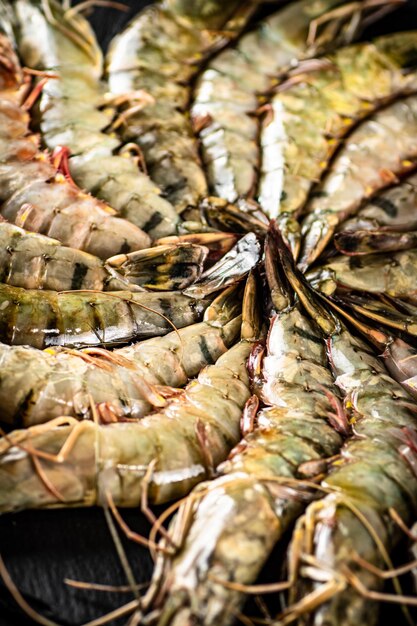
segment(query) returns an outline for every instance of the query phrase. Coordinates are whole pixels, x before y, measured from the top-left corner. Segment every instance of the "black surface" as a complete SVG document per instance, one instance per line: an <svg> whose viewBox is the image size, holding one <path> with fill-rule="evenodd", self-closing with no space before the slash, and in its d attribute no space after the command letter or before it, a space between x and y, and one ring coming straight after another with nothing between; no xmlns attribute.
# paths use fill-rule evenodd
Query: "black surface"
<svg viewBox="0 0 417 626"><path fill-rule="evenodd" d="M28 511L0 517L0 551L11 575L21 592L32 606L46 616L65 626L77 626L106 613L132 599L131 595L76 590L69 587L63 582L65 578L116 585L126 585L126 579L114 547L102 510L94 508L40 511ZM137 0L123 1L131 6L129 13L122 13L109 9L97 8L91 19L104 48L112 37L134 13L151 2ZM381 21L368 32L367 36L398 30L417 28L417 0L410 0L405 7ZM123 539L127 554L137 582L146 582L151 578L152 562L149 553L144 549ZM22 626L33 623L17 608L5 586L0 581L0 626ZM147 535L150 527L138 510L123 511L123 515L128 524L139 533ZM402 618L399 610L389 608L383 612L385 625L395 623L400 626ZM278 559L275 553L269 561L264 573L265 580L276 580ZM112 622L113 626L126 623L126 619Z"/></svg>

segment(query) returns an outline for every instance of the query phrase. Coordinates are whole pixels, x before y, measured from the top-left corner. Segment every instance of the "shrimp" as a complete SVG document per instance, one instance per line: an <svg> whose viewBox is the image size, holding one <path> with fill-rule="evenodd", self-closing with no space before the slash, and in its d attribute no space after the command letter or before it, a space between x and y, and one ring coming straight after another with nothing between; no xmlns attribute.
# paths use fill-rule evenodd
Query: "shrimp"
<svg viewBox="0 0 417 626"><path fill-rule="evenodd" d="M62 246L59 241L36 233L32 233L7 222L0 222L0 282L17 287L22 287L28 289L46 289L59 291L79 289L96 290L101 290L105 288L106 281L110 278L100 259L80 250Z"/></svg>
<svg viewBox="0 0 417 626"><path fill-rule="evenodd" d="M336 149L340 146L344 137L353 126L394 98L413 92L417 86L417 73L411 62L411 51L416 49L417 31L384 36L376 39L370 44L365 43L343 48L322 60L312 61L304 73L302 66L291 73L287 81L279 86L266 118L260 141L263 156L258 194L258 201L269 217L276 219L296 258L299 254L301 234L297 220L303 209L314 183L319 181ZM366 123L353 134L341 156L342 163L355 158L354 148L362 141L364 145L363 150L368 150L367 139L375 125L382 124L389 118L389 111L380 114L382 119ZM331 200L332 186L327 193L326 181L331 179L331 174L320 188L329 198L314 200L307 208L325 205L333 207ZM308 218L315 229L317 211ZM391 165L399 167L394 154ZM379 134L381 141L389 138ZM391 112L397 113L400 105ZM404 125L408 119L403 115ZM412 145L410 156L414 154Z"/></svg>
<svg viewBox="0 0 417 626"><path fill-rule="evenodd" d="M102 258L107 258L117 253L140 249L149 245L150 239L142 230L116 217L112 209L100 201L84 193L66 180L50 163L49 156L39 151L36 138L29 133L29 116L22 103L27 93L27 83L13 51L11 41L1 34L1 48L4 56L0 69L2 87L0 91L0 142L4 147L0 164L0 212L9 221L28 230L51 236L67 246L80 249ZM3 10L0 6L0 21L5 26Z"/></svg>
<svg viewBox="0 0 417 626"><path fill-rule="evenodd" d="M401 529L388 518L391 508L408 523L414 519L417 508L417 491L413 448L402 445L404 440L413 436L417 424L416 409L406 392L388 374L380 362L369 350L368 346L355 338L346 330L336 336L329 337L328 348L331 365L338 385L355 414L355 436L344 444L339 459L322 485L330 494L309 506L305 515L298 522L293 536L292 559L313 566L306 569L294 591L294 598L301 600L288 607L278 623L287 624L309 612L308 623L338 625L343 614L343 624L377 624L378 611L367 590L380 591L383 580L369 570L361 567L357 558L377 567L392 567L389 558L401 538ZM376 594L382 601L391 599L383 594ZM305 597L306 588L312 592Z"/></svg>
<svg viewBox="0 0 417 626"><path fill-rule="evenodd" d="M327 458L336 455L349 429L339 402L339 395L327 365L325 344L321 333L296 304L272 318L262 370L262 383L258 384L260 398L265 405L255 417L258 401L248 405L245 436L231 453L228 460L217 468L217 478L196 488L182 505L171 527L173 537L181 537L181 545L174 555L160 554L149 596L144 599L145 604L154 598L149 610L158 616L158 625L198 623L208 625L230 624L243 603L245 590L254 582L273 547L281 539L314 494L309 491L304 481L325 468Z"/></svg>
<svg viewBox="0 0 417 626"><path fill-rule="evenodd" d="M28 289L42 289L58 291L77 290L112 291L122 290L141 291L145 290L168 291L182 290L191 285L201 276L208 249L200 245L188 243L166 245L142 250L140 254L134 253L112 257L104 262L96 257L79 250L62 246L59 241L23 229L5 222L0 222L0 282L13 286ZM231 241L237 241L234 236Z"/></svg>
<svg viewBox="0 0 417 626"><path fill-rule="evenodd" d="M106 266L114 269L116 277L120 275L131 283L153 290L161 291L177 290L181 291L189 287L200 278L203 271L204 262L208 254L208 249L202 246L190 243L180 243L176 244L160 245L150 249L139 251L125 255L118 255L107 260Z"/></svg>
<svg viewBox="0 0 417 626"><path fill-rule="evenodd" d="M176 388L183 386L205 366L213 363L237 340L241 324L239 299L235 289L226 294L222 294L205 312L205 321L174 331L163 337L157 337L110 352L100 349L81 351L49 348L43 351L25 346L8 346L0 343L0 391L1 421L15 428L32 426L64 415L82 418L91 418L94 408L101 421L117 421L140 418L151 411L153 406L162 407L166 404L166 397L176 393Z"/></svg>
<svg viewBox="0 0 417 626"><path fill-rule="evenodd" d="M338 237L343 235L347 232L354 232L358 230L365 231L363 230L394 231L403 232L417 229L417 175L414 174L389 189L374 196L362 207L359 210L355 216L343 222L340 226L340 230L334 237Z"/></svg>
<svg viewBox="0 0 417 626"><path fill-rule="evenodd" d="M374 115L370 120L364 122L349 136L323 181L315 193L315 197L307 204L306 210L307 214L302 224L303 241L299 266L304 270L320 256L339 224L358 209L360 204L369 198L377 191L395 182L398 176L404 175L416 166L417 148L417 95L400 99Z"/></svg>
<svg viewBox="0 0 417 626"><path fill-rule="evenodd" d="M417 231L402 232L383 230L359 230L336 233L334 237L334 243L337 250L345 255L354 256L376 253L396 252L402 250L408 250L417 247Z"/></svg>
<svg viewBox="0 0 417 626"><path fill-rule="evenodd" d="M215 232L196 232L187 234L170 236L154 241L155 245L165 245L189 243L202 246L208 250L207 261L208 263L216 262L222 258L237 242L238 237L235 233ZM200 228L201 224L197 226Z"/></svg>
<svg viewBox="0 0 417 626"><path fill-rule="evenodd" d="M204 273L199 281L184 290L184 294L198 298L204 297L222 288L233 284L237 282L255 268L261 256L261 247L257 237L254 233L250 232L240 239L235 246L214 265Z"/></svg>
<svg viewBox="0 0 417 626"><path fill-rule="evenodd" d="M126 291L105 293L84 291L58 292L24 289L0 284L0 341L13 345L28 345L38 348L57 346L73 347L104 346L111 346L135 340L166 334L172 329L187 326L198 321L208 304L207 300L188 297L178 292L150 293L133 293Z"/></svg>
<svg viewBox="0 0 417 626"><path fill-rule="evenodd" d="M399 250L412 248L416 246L417 210L416 212L417 194L416 190L417 176L413 174L404 181L381 193L372 198L353 218L347 220L340 226L340 230L334 235L334 244L338 251L350 255L358 255Z"/></svg>
<svg viewBox="0 0 417 626"><path fill-rule="evenodd" d="M103 425L87 420L78 422L72 418L58 418L52 422L13 432L0 440L0 511L56 506L81 506L104 505L111 499L117 506L138 506L145 492L149 501L156 504L184 496L195 485L211 475L213 468L226 458L231 448L239 441L240 429L239 425L244 406L250 395L250 385L246 362L259 331L255 288L251 277L245 290L242 325L243 338L218 359L214 365L209 365L177 396L164 408L138 421Z"/></svg>
<svg viewBox="0 0 417 626"><path fill-rule="evenodd" d="M113 39L107 57L107 72L110 91L116 96L144 90L154 103L144 106L132 99L127 109L121 112L118 125L121 136L125 141L135 142L143 153L151 177L161 188L180 214L187 208L197 207L200 201L208 195L205 175L200 163L197 143L187 111L191 88L190 80L195 76L204 60L215 50L224 45L242 29L256 8L256 2L235 0L225 3L218 0L213 0L210 4L201 2L195 3L168 0L156 6L148 7L136 16L123 32Z"/></svg>
<svg viewBox="0 0 417 626"><path fill-rule="evenodd" d="M139 159L121 146L114 134L106 135L104 130L110 124L113 113L111 106L99 110L105 102L103 86L100 82L103 62L102 54L87 20L78 13L66 12L55 0L46 0L53 19L44 12L44 4L27 0L18 0L13 4L16 18L16 33L19 51L26 65L36 70L47 71L52 69L57 78L46 83L40 96L39 107L40 127L44 143L51 149L58 149L63 145L70 153L68 164L72 176L78 185L112 206L119 216L128 220L148 233L154 238L175 233L179 217L169 202L161 196L161 191L138 166Z"/></svg>
<svg viewBox="0 0 417 626"><path fill-rule="evenodd" d="M324 265L307 273L308 280L316 287L325 293L332 294L339 288L343 290L349 289L378 294L385 294L397 298L408 298L416 296L416 275L414 266L417 262L417 249L401 251L384 256L379 254L360 256L338 256L331 259Z"/></svg>
<svg viewBox="0 0 417 626"><path fill-rule="evenodd" d="M211 192L231 202L254 196L256 190L260 158L258 139L260 130L259 117L253 114L265 101L265 95L296 62L321 54L338 45L350 42L357 34L360 27L362 14L385 5L389 8L389 3L348 3L341 7L339 0L326 0L312 4L310 0L299 0L259 22L255 29L242 36L236 44L216 55L198 79L194 91L190 114L201 144L202 157L209 186ZM271 196L269 204L265 199L265 209L274 215L278 202L272 207L274 200ZM320 30L312 40L308 36L315 26Z"/></svg>
<svg viewBox="0 0 417 626"><path fill-rule="evenodd" d="M408 393L417 399L417 355L416 348L408 343L401 337L389 335L380 325L376 328L370 326L353 314L345 304L349 304L357 313L357 308L352 304L358 296L349 295L349 299L344 300L333 296L327 299L330 306L336 311L339 316L343 316L365 339L375 347L383 360L386 368L393 379L404 387ZM387 310L381 312L381 303L371 302L371 310L379 312L379 317L368 313L368 317L392 326L392 313L401 308L406 311L408 309L402 301L400 307L398 301L384 298L383 303ZM405 329L410 325L411 321L408 318Z"/></svg>

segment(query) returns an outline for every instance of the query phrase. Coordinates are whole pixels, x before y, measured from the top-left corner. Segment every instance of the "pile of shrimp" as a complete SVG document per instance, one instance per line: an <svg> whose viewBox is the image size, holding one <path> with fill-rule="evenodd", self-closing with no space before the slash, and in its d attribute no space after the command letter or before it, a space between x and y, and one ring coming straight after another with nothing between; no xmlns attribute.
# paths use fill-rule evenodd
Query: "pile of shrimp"
<svg viewBox="0 0 417 626"><path fill-rule="evenodd" d="M404 4L407 0L232 0L159 0L142 9L113 39L105 56L84 13L99 3L103 11L126 8L116 1L94 0L74 5L56 0L0 0L0 513L59 507L102 507L134 599L89 623L100 626L125 617L127 626L232 626L238 623L271 626L384 626L381 604L402 624L415 623L417 606L416 548L417 478L417 28L367 39L367 26ZM146 592L139 594L120 539L121 533L149 550L155 567ZM19 607L34 623L61 626L29 605L0 557L0 577ZM138 507L152 526L148 537L135 534L123 520L123 507ZM154 506L166 506L158 518Z"/></svg>

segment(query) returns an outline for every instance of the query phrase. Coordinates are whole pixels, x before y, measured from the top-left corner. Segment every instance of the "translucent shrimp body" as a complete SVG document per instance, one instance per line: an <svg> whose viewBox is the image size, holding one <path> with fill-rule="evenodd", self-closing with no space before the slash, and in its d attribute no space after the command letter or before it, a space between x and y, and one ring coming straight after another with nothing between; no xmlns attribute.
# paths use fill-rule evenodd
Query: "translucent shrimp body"
<svg viewBox="0 0 417 626"><path fill-rule="evenodd" d="M54 422L20 431L15 431L0 442L0 511L5 512L25 508L35 508L53 506L89 506L106 503L110 495L118 506L136 506L140 504L147 475L146 488L150 502L160 503L183 496L195 485L211 474L212 467L221 463L239 439L240 433L239 425L244 405L250 394L246 362L252 346L251 342L242 341L222 355L216 363L202 370L197 378L188 385L183 393L171 401L167 407L136 422L99 425L91 421L77 422L68 418L68 424L57 426ZM59 455L53 459L45 459L43 453ZM32 460L33 449L37 460L38 472ZM150 476L148 469L151 464L152 470Z"/></svg>
<svg viewBox="0 0 417 626"><path fill-rule="evenodd" d="M301 248L300 267L304 269L320 256L339 224L356 211L362 202L368 199L376 192L390 185L397 180L398 176L404 175L415 167L417 155L417 96L413 95L398 100L361 124L348 138L316 192L315 196L306 206L307 214L302 224L303 243Z"/></svg>
<svg viewBox="0 0 417 626"><path fill-rule="evenodd" d="M345 625L364 623L372 625L378 622L378 606L356 592L349 582L349 571L354 572L366 589L380 590L384 580L368 570L360 567L354 557L358 556L378 567L389 567L389 557L401 537L402 530L389 517L389 509L394 509L408 525L414 520L417 508L417 494L415 468L412 461L413 453L407 446L408 433L412 433L417 425L416 407L406 392L389 376L379 360L370 353L368 346L354 338L346 329L339 336L331 337L328 342L330 360L338 385L355 414L354 437L346 442L341 453L341 457L322 485L335 492L312 504L306 511L306 517L299 520L297 527L297 539L293 545L295 553L314 557L317 582L312 581L308 572L299 583L298 590L314 589L314 602L310 605L308 595L304 597L301 604L288 607L283 623L288 623L304 612L311 613L307 618L309 624L327 624L334 626L340 624L340 614ZM327 573L326 585L320 586L320 571Z"/></svg>
<svg viewBox="0 0 417 626"><path fill-rule="evenodd" d="M158 294L143 292L96 292L82 291L60 292L23 289L0 284L0 341L13 345L30 345L37 348L56 346L76 347L99 346L112 346L122 343L167 334L173 327L180 328L198 321L208 304L206 300L198 300L185 296L178 292L166 292Z"/></svg>
<svg viewBox="0 0 417 626"><path fill-rule="evenodd" d="M178 218L174 209L161 195L160 191L147 175L139 170L138 162L127 152L123 155L114 153L120 148L120 141L113 135L107 135L103 131L110 124L113 112L110 106L107 110L100 110L104 103L104 88L100 81L102 72L102 54L87 20L78 14L65 13L58 3L48 0L53 17L53 22L44 12L42 3L25 0L19 0L13 4L17 23L16 33L20 53L26 64L33 69L52 72L58 77L44 84L39 103L40 124L43 140L49 149L66 146L74 156L68 162L74 179L80 186L111 205L119 215L147 232L154 238L175 233Z"/></svg>
<svg viewBox="0 0 417 626"><path fill-rule="evenodd" d="M90 419L93 406L96 410L102 421L114 421L142 417L151 411L154 405L164 406L164 387L169 385L168 394L173 392L172 388L182 387L205 366L213 363L236 341L240 328L240 318L231 319L233 315L229 314L215 323L203 322L191 325L162 337L155 338L107 353L103 351L90 353L52 349L41 351L25 346L7 346L0 343L0 401L2 421L15 428L32 426L65 415Z"/></svg>
<svg viewBox="0 0 417 626"><path fill-rule="evenodd" d="M323 266L311 271L307 274L308 279L318 288L329 295L339 288L356 290L379 294L385 294L397 298L414 298L417 294L417 248L396 252L388 255L336 256Z"/></svg>
<svg viewBox="0 0 417 626"><path fill-rule="evenodd" d="M297 307L275 317L271 324L263 370L264 382L261 388L261 397L268 407L260 411L251 430L232 452L228 460L218 468L219 477L198 487L190 496L190 502L184 503L172 530L173 536L182 537L182 544L174 558L162 554L156 571L163 574L162 586L157 592L155 605L150 610L161 609L159 624L170 625L197 623L207 625L222 625L232 623L244 600L244 594L227 586L228 582L237 586L254 583L273 547L300 514L311 495L302 487L302 479L308 477L307 466L320 467L324 459L337 453L344 439L328 421L338 397L327 363L324 340ZM187 530L184 537L176 526L182 522ZM180 515L191 507L191 521ZM154 585L161 582L157 576Z"/></svg>
<svg viewBox="0 0 417 626"><path fill-rule="evenodd" d="M390 230L402 232L412 229L417 229L417 175L414 174L389 189L374 196L362 207L359 210L355 216L343 222L340 226L340 232L353 232L357 230Z"/></svg>
<svg viewBox="0 0 417 626"><path fill-rule="evenodd" d="M190 96L190 81L198 71L204 59L238 33L256 8L256 3L235 1L226 3L216 0L210 3L184 3L167 1L145 9L132 21L124 31L113 39L107 58L107 68L110 91L116 95L143 90L152 98L153 102L134 113L135 101L130 102L131 112L121 116L120 132L124 140L137 142L143 152L151 177L161 188L180 213L188 207L195 207L207 194L206 179L199 160L198 147L191 122L186 110Z"/></svg>
<svg viewBox="0 0 417 626"><path fill-rule="evenodd" d="M319 181L328 165L331 157L342 142L343 138L356 123L394 98L415 91L417 86L417 74L411 63L412 53L417 43L417 31L389 35L376 39L371 44L360 44L341 49L317 64L323 68L302 73L301 68L279 88L271 103L272 108L267 117L261 134L262 162L259 191L259 202L266 213L277 220L283 234L290 244L296 258L299 253L301 234L297 219L302 211L313 185ZM313 210L313 214L307 219L314 233L318 228L314 220L319 217L312 207L330 207L329 211L336 210L332 205L333 189L330 174L328 192L325 181L318 199L313 200L307 207L307 211ZM356 136L362 138L364 143L363 151L369 149L366 139L373 128L372 122L367 122L348 139L347 154L343 150L340 159L345 163L351 145L352 155ZM348 198L356 198L356 189ZM359 176L366 176L361 168ZM376 150L374 154L379 157L380 153Z"/></svg>
<svg viewBox="0 0 417 626"><path fill-rule="evenodd" d="M346 29L341 12L332 10L340 5L339 0L325 0L313 3L309 0L299 0L278 11L271 16L259 22L255 29L242 36L237 43L218 54L209 64L198 80L194 91L191 112L193 123L198 133L210 192L231 202L255 195L261 157L258 142L260 130L259 117L254 113L265 99L260 96L276 85L288 69L296 63L352 40L360 27L361 19L357 21L356 28ZM273 216L279 204L279 185L275 184L276 192L267 191L266 180L262 187L263 208ZM324 29L315 41L308 41L308 34L315 21L324 17L327 12L333 28L330 38ZM306 106L306 117L310 107Z"/></svg>

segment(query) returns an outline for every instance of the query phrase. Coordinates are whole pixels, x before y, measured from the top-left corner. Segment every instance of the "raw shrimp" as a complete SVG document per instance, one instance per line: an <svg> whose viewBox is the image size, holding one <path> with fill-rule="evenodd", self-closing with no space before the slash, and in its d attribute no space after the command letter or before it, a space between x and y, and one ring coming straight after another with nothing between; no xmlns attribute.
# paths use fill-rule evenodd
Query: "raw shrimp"
<svg viewBox="0 0 417 626"><path fill-rule="evenodd" d="M39 234L30 232L5 222L0 222L0 281L8 285L30 289L43 289L59 291L72 290L88 290L103 291L134 290L172 291L184 289L200 278L208 251L204 246L188 243L182 243L158 246L133 253L112 257L105 262L89 254L76 249L63 246L58 241Z"/></svg>
<svg viewBox="0 0 417 626"><path fill-rule="evenodd" d="M80 249L102 258L107 258L117 253L140 249L149 245L150 239L143 231L123 220L114 217L114 211L108 206L83 192L68 182L52 165L47 155L39 151L35 137L29 134L29 116L22 102L27 91L27 85L9 40L2 34L0 43L4 60L0 68L1 79L0 98L0 143L2 147L0 165L0 212L9 221L28 230L51 236L67 246ZM3 19L3 12L0 6L0 23Z"/></svg>
<svg viewBox="0 0 417 626"><path fill-rule="evenodd" d="M417 248L401 251L387 255L345 256L338 256L331 259L324 265L307 273L308 280L323 292L329 294L333 293L338 289L349 289L387 295L397 298L407 298L416 296L417 286L417 273L415 265L417 264Z"/></svg>
<svg viewBox="0 0 417 626"><path fill-rule="evenodd" d="M261 135L262 163L258 196L261 207L272 218L276 219L296 258L299 253L301 234L297 219L302 211L314 183L319 181L336 149L353 126L392 99L417 90L417 75L411 59L417 43L417 31L382 36L369 44L365 43L341 49L325 59L311 62L304 73L301 65L279 88L271 103ZM374 127L390 121L388 109L384 116L364 125L351 136L340 158L346 168L346 159L355 158L354 148L363 143L362 150L369 150L367 139ZM325 206L333 210L333 189L330 175L328 192L325 182L318 196L307 209ZM398 147L406 150L399 155L399 160L414 156L415 146L410 142L410 153L398 142ZM399 169L395 151L386 166L397 173ZM309 218L315 230L317 210ZM380 140L391 141L389 126L387 136L379 135ZM392 112L402 117L399 104ZM382 154L375 145L375 161ZM351 201L357 195L345 193ZM408 118L403 113L404 129ZM401 120L397 123L401 130ZM368 170L372 170L373 160Z"/></svg>
<svg viewBox="0 0 417 626"><path fill-rule="evenodd" d="M107 57L107 69L110 91L116 96L144 90L153 103L144 106L132 99L127 110L122 111L117 124L123 140L137 143L143 153L150 174L179 212L191 207L196 207L201 199L207 196L207 187L204 173L199 160L198 146L187 111L191 88L190 82L207 56L238 34L256 8L256 2L234 0L226 4L218 0L207 3L172 2L168 0L156 6L148 7L136 16L123 32L113 39Z"/></svg>
<svg viewBox="0 0 417 626"><path fill-rule="evenodd" d="M153 238L175 233L178 217L174 209L144 172L139 171L138 158L132 156L128 149L121 149L120 142L114 135L106 135L103 130L111 123L112 109L98 110L104 103L104 88L100 81L103 63L102 54L87 20L78 13L66 11L54 0L47 0L50 16L44 11L45 3L30 0L18 0L13 4L17 23L16 34L20 54L28 67L43 71L52 71L58 78L48 81L43 87L39 103L40 125L43 140L48 148L54 149L64 145L70 151L69 166L72 175L77 184L111 205L119 215L149 233Z"/></svg>
<svg viewBox="0 0 417 626"><path fill-rule="evenodd" d="M354 437L345 443L340 457L322 484L324 489L332 491L325 498L310 505L304 517L299 520L294 535L292 559L310 565L304 571L296 589L302 596L294 594L292 600L300 600L288 607L278 623L287 624L297 619L304 613L311 613L307 619L309 624L339 625L342 614L344 625L363 624L376 624L378 619L377 605L366 594L368 590L379 591L384 580L360 564L358 558L378 567L392 567L389 558L402 536L402 531L390 518L389 512L393 509L407 524L415 519L417 508L417 494L414 456L417 450L414 445L417 422L416 407L407 394L387 373L377 358L369 352L369 347L345 331L328 339L329 358L339 387L346 398L345 403L351 406L355 416ZM381 594L380 600L390 599ZM306 588L312 593L305 596Z"/></svg>
<svg viewBox="0 0 417 626"><path fill-rule="evenodd" d="M302 311L297 305L280 313L272 319L262 371L263 383L258 385L261 399L267 406L256 415L257 402L252 401L243 424L245 437L231 453L228 460L218 468L216 480L200 485L183 504L172 526L172 537L181 538L181 545L174 557L161 553L153 584L145 603L154 598L150 611L159 616L158 624L200 624L218 626L231 623L242 605L245 591L256 579L275 543L280 540L313 495L303 481L325 470L327 458L337 453L349 429L339 402L338 393L327 365L325 344L321 333Z"/></svg>
<svg viewBox="0 0 417 626"><path fill-rule="evenodd" d="M200 298L239 281L251 271L257 264L261 255L261 247L257 237L254 233L250 232L239 240L235 246L214 265L204 273L199 281L187 288L184 292L187 295Z"/></svg>
<svg viewBox="0 0 417 626"><path fill-rule="evenodd" d="M124 255L118 255L107 260L106 266L115 269L115 276L121 276L129 282L151 290L161 291L174 290L183 290L190 286L199 279L203 271L204 263L208 254L208 249L202 246L190 243L179 243L175 244L161 245L148 249Z"/></svg>
<svg viewBox="0 0 417 626"><path fill-rule="evenodd" d="M341 7L339 0L326 0L313 3L309 0L300 0L291 4L259 22L255 29L242 36L235 46L228 48L213 58L199 78L195 88L190 112L194 127L200 139L202 155L210 191L231 202L255 195L260 159L258 136L260 131L259 117L254 113L265 100L263 94L272 88L295 62L303 60L350 41L356 36L361 25L362 14L390 3L347 3ZM270 206L275 201L271 196L271 203L265 202L265 209L274 214L278 205ZM308 37L315 27L319 29L315 37Z"/></svg>
<svg viewBox="0 0 417 626"><path fill-rule="evenodd" d="M48 348L45 352L25 346L8 346L0 343L0 395L1 421L14 428L27 427L65 415L91 419L94 409L101 421L117 421L142 417L151 411L153 406L162 407L166 402L165 398L178 392L175 388L182 387L205 366L214 363L237 339L241 326L239 297L234 289L229 295L221 295L206 311L207 320L170 333L164 337L158 337L110 352L100 349L81 351ZM216 310L218 300L223 300L220 309Z"/></svg>
<svg viewBox="0 0 417 626"><path fill-rule="evenodd" d="M403 181L389 189L374 196L359 210L355 216L347 220L340 225L340 233L351 232L359 230L383 230L404 232L417 229L417 175L412 175Z"/></svg>
<svg viewBox="0 0 417 626"><path fill-rule="evenodd" d="M349 256L355 256L376 253L396 252L397 251L411 249L417 247L417 231L402 232L385 230L356 230L336 233L334 237L334 243L337 250L342 253Z"/></svg>
<svg viewBox="0 0 417 626"><path fill-rule="evenodd" d="M28 345L38 348L53 346L78 347L95 346L111 346L135 340L166 334L173 328L180 328L197 322L208 304L207 300L201 299L197 300L177 292L150 293L146 292L139 293L126 291L114 292L98 292L82 291L60 292L24 289L0 284L0 341L13 345Z"/></svg>
<svg viewBox="0 0 417 626"><path fill-rule="evenodd" d="M101 260L85 252L63 246L58 241L36 233L32 233L6 222L0 222L0 282L17 287L22 287L28 289L46 289L59 291L79 289L102 290L110 277Z"/></svg>
<svg viewBox="0 0 417 626"><path fill-rule="evenodd" d="M392 378L403 386L413 398L417 399L417 352L415 346L409 344L403 338L391 335L378 324L376 328L370 326L351 312L346 304L350 305L355 310L357 309L352 304L357 297L350 293L348 298L344 300L333 296L328 299L328 303L339 315L344 317L362 336L376 348ZM391 326L391 312L401 310L407 312L407 306L404 302L400 303L396 300L383 298L378 307L376 302L371 302L371 312L373 307L380 314L379 318L368 314L370 318ZM406 327L411 323L411 319L407 319ZM416 311L412 309L408 312L412 314Z"/></svg>
<svg viewBox="0 0 417 626"><path fill-rule="evenodd" d="M238 236L232 233L218 232L198 232L181 235L176 235L166 237L155 241L155 245L164 245L188 243L203 246L208 250L207 262L216 262L228 252L236 243Z"/></svg>
<svg viewBox="0 0 417 626"><path fill-rule="evenodd" d="M320 256L339 224L357 210L362 201L367 200L377 191L395 182L397 177L405 174L416 166L417 148L417 96L413 95L399 100L377 113L369 120L364 122L349 136L323 181L306 207L307 215L302 224L303 239L300 266L304 270Z"/></svg>
<svg viewBox="0 0 417 626"><path fill-rule="evenodd" d="M14 431L0 442L0 511L51 506L88 506L107 503L111 498L117 506L138 506L145 492L150 502L161 503L183 496L195 485L211 475L215 467L226 458L232 447L238 442L240 434L240 421L245 404L250 395L250 385L246 362L259 331L259 322L253 280L249 279L243 303L242 340L218 359L214 365L209 365L176 397L163 409L136 422L102 425L86 420L80 423L71 418L62 418L21 431Z"/></svg>
<svg viewBox="0 0 417 626"><path fill-rule="evenodd" d="M350 219L346 220L340 227L340 231L335 234L334 243L337 249L344 254L355 255L401 250L415 247L417 243L416 231L417 227L417 175L412 175L404 181L375 196Z"/></svg>

